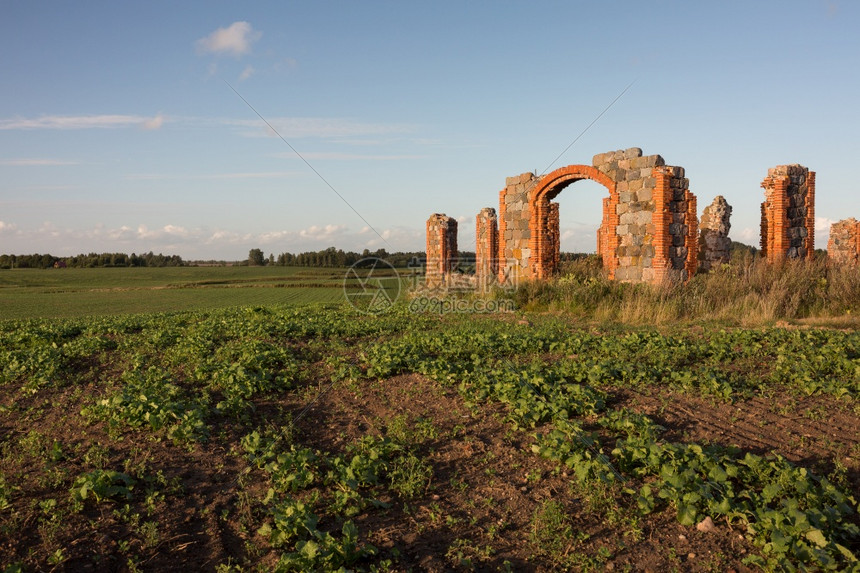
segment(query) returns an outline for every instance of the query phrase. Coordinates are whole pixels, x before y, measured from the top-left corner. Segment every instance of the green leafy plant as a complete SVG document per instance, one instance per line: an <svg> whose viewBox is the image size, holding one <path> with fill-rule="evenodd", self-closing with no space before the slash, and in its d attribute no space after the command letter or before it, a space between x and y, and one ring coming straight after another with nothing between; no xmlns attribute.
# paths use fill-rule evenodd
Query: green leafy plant
<svg viewBox="0 0 860 573"><path fill-rule="evenodd" d="M116 471L96 469L82 474L76 478L70 490L71 497L74 501L83 502L93 498L97 504L106 500L132 500L132 490L136 481L126 474Z"/></svg>

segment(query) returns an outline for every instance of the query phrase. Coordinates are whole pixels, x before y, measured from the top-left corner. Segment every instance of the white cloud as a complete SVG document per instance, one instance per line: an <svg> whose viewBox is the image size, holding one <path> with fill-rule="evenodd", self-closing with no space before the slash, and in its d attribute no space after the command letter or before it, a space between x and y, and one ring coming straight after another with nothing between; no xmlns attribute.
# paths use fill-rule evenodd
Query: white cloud
<svg viewBox="0 0 860 573"><path fill-rule="evenodd" d="M161 114L159 114L154 117L144 121L141 123L141 127L146 130L156 130L161 128L164 122L164 116Z"/></svg>
<svg viewBox="0 0 860 573"><path fill-rule="evenodd" d="M249 65L245 67L245 68L240 75L239 78L240 81L244 81L248 79L254 75L256 71L255 68Z"/></svg>
<svg viewBox="0 0 860 573"><path fill-rule="evenodd" d="M326 241L332 239L346 230L346 226L327 224L329 225L321 226L313 225L306 229L299 231L299 236L305 238L320 241Z"/></svg>
<svg viewBox="0 0 860 573"><path fill-rule="evenodd" d="M384 240L368 228L353 231L344 225L329 224L311 225L302 229L279 229L250 232L224 228L188 227L170 223L153 227L146 224L110 226L98 224L88 228L66 228L48 221L37 228L22 229L6 222L0 222L0 233L5 237L4 252L47 252L57 256L68 256L84 252L159 252L179 255L186 259L219 259L234 260L244 258L250 248L262 248L268 253L315 251L331 247L360 252L364 249L376 250L381 247L389 251L422 250L424 246L424 229L402 227L378 228Z"/></svg>
<svg viewBox="0 0 860 573"><path fill-rule="evenodd" d="M839 221L823 217L815 217L815 248L826 249L829 240L831 225Z"/></svg>
<svg viewBox="0 0 860 573"><path fill-rule="evenodd" d="M747 228L742 229L736 233L730 233L730 237L737 241L751 246L758 247L760 242L760 229L747 227Z"/></svg>
<svg viewBox="0 0 860 573"><path fill-rule="evenodd" d="M74 161L51 159L39 159L31 158L29 159L18 159L0 160L0 165L15 166L60 166L77 165L79 162Z"/></svg>
<svg viewBox="0 0 860 573"><path fill-rule="evenodd" d="M108 114L101 115L60 116L56 115L43 116L36 118L24 118L0 119L0 130L14 130L53 129L60 130L110 128L124 128L137 126L151 129L153 125L157 128L163 123L163 117L159 115L154 118L135 115Z"/></svg>
<svg viewBox="0 0 860 573"><path fill-rule="evenodd" d="M225 28L219 28L203 38L197 40L196 45L198 53L205 53L226 54L238 57L250 53L252 44L260 38L262 33L254 30L249 22L238 21Z"/></svg>

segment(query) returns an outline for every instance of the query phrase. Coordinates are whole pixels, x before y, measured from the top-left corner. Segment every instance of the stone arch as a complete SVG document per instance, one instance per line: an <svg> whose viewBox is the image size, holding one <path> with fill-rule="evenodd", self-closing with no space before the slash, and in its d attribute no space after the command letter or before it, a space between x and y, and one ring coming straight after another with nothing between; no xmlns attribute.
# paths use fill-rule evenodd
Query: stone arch
<svg viewBox="0 0 860 573"><path fill-rule="evenodd" d="M506 187L499 193L498 240L499 283L504 283L511 279L544 279L554 273L558 265L558 204L552 201L564 188L578 180L590 179L606 187L609 196L603 199L603 218L597 237L598 250L610 278L621 281L659 283L665 280L686 280L695 274L697 267L698 222L695 196L689 189L689 182L682 167L666 165L660 155L644 156L638 147L595 155L591 165L569 165L542 176L526 173L506 178Z"/></svg>
<svg viewBox="0 0 860 573"><path fill-rule="evenodd" d="M603 185L609 193L608 203L604 202L603 217L598 242L598 252L603 256L604 266L608 271L610 279L614 279L615 270L618 266L617 248L618 244L617 227L620 220L615 208L618 203L617 184L605 174L596 168L588 165L570 165L558 169L544 176L529 194L529 208L530 212L529 229L530 233L529 245L532 262L533 278L545 278L552 274L559 262L554 258L558 247L557 224L557 208L552 210L550 202L564 189L577 181L588 179Z"/></svg>

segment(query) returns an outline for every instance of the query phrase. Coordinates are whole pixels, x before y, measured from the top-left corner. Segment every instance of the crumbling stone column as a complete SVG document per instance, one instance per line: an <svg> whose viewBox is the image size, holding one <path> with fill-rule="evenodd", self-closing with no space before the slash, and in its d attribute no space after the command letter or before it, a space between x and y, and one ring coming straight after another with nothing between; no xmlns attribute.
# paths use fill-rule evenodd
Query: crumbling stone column
<svg viewBox="0 0 860 573"><path fill-rule="evenodd" d="M765 191L765 200L761 206L761 245L762 255L770 262L777 262L789 258L810 258L814 249L814 221L815 173L798 164L776 166L768 170L768 176L762 181L761 186Z"/></svg>
<svg viewBox="0 0 860 573"><path fill-rule="evenodd" d="M426 266L425 281L428 288L438 288L447 284L448 276L453 269L458 255L457 248L457 221L451 217L439 213L431 215L426 224L427 245L426 250Z"/></svg>
<svg viewBox="0 0 860 573"><path fill-rule="evenodd" d="M529 201L529 194L539 180L533 173L524 173L517 176L506 178L506 188L500 192L499 219L499 281L503 283L516 276L531 276L530 260L532 252L530 245L531 234L529 226L532 210Z"/></svg>
<svg viewBox="0 0 860 573"><path fill-rule="evenodd" d="M560 238L561 240L560 228L559 203L549 202L549 211L547 219L547 235L549 240L548 251L548 261L554 273L559 268L560 260Z"/></svg>
<svg viewBox="0 0 860 573"><path fill-rule="evenodd" d="M603 199L602 218L601 224L597 231L597 245L596 254L604 259L604 267L608 267L606 261L609 251L608 241L609 239L608 229L611 223L610 221L611 197L607 197Z"/></svg>
<svg viewBox="0 0 860 573"><path fill-rule="evenodd" d="M696 214L696 199L694 194L689 191L689 182L682 167L662 165L662 162L652 169L654 184L650 203L638 208L653 211L651 225L647 225L643 244L651 243L650 253L652 258L638 261L641 268L641 280L653 283L659 283L667 280L676 281L687 280L695 273L696 267L698 220ZM625 264L623 258L619 264Z"/></svg>
<svg viewBox="0 0 860 573"><path fill-rule="evenodd" d="M492 208L483 208L476 217L476 265L475 269L477 284L480 290L487 290L491 284L495 282L498 272L498 242L499 232L497 226L497 217L496 210Z"/></svg>
<svg viewBox="0 0 860 573"><path fill-rule="evenodd" d="M835 223L831 226L827 251L828 253L828 260L833 264L843 266L860 264L860 222L853 218L849 218Z"/></svg>
<svg viewBox="0 0 860 573"><path fill-rule="evenodd" d="M700 221L699 259L700 269L706 272L712 269L730 261L732 243L728 236L731 226L730 219L732 212L732 208L726 201L724 197L720 195L715 198L712 204L705 208Z"/></svg>

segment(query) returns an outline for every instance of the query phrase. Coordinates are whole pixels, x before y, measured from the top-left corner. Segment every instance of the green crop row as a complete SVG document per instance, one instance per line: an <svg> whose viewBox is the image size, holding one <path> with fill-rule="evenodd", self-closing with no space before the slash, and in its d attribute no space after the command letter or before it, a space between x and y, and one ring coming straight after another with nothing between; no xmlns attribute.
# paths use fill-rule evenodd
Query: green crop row
<svg viewBox="0 0 860 573"><path fill-rule="evenodd" d="M476 407L490 400L504 404L506 420L514 430L534 433L532 451L568 469L583 484L596 480L617 484L643 515L671 507L681 524L690 526L707 516L743 528L760 551L746 562L772 569L815 568L841 570L860 568L852 550L858 539L857 501L841 487L776 455L758 455L724 446L668 441L663 429L646 416L612 405L614 388L663 388L731 403L778 386L800 395L827 395L857 409L860 386L860 332L772 329L671 333L648 330L607 332L575 328L561 320L541 319L534 325L491 319L417 315L401 311L375 317L337 308L250 307L215 311L59 321L0 321L0 385L12 388L9 409L44 390L78 385L90 388L81 411L87 421L105 423L114 433L135 432L193 449L216 434L222 420L236 421L242 429L241 454L268 483L259 503L265 519L257 533L281 553L278 568L285 570L355 567L375 550L362 542L352 519L379 506L382 490L406 500L423 492L432 471L409 440L392 429L384 437L369 436L346 445L341 452L326 452L303 447L254 426L251 418L261 401L304 390L322 375L351 384L416 372L458 389L467 403ZM100 469L68 478L66 485L78 501L126 498L136 485L127 474ZM13 477L0 475L0 511L18 495Z"/></svg>

